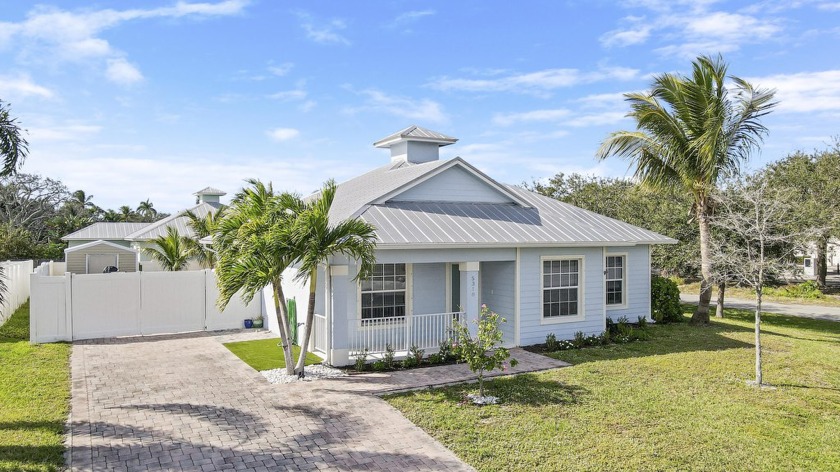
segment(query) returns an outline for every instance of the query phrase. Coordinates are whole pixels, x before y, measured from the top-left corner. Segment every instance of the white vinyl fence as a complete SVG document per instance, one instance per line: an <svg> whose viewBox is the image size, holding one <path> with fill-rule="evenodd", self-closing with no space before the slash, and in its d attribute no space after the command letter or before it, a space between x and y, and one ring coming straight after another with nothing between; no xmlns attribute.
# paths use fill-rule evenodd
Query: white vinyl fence
<svg viewBox="0 0 840 472"><path fill-rule="evenodd" d="M223 313L216 308L218 292L214 271L210 270L167 272L147 272L96 274L65 274L61 276L46 276L44 271L31 274L30 334L32 343L63 341L119 336L142 335L241 328L244 319L261 316L264 312L260 296L247 305L238 297L233 297Z"/></svg>
<svg viewBox="0 0 840 472"><path fill-rule="evenodd" d="M10 261L0 262L0 264L3 268L3 281L6 286L6 291L4 295L5 302L0 305L0 326L29 298L30 292L30 274L33 270L33 260L25 261Z"/></svg>

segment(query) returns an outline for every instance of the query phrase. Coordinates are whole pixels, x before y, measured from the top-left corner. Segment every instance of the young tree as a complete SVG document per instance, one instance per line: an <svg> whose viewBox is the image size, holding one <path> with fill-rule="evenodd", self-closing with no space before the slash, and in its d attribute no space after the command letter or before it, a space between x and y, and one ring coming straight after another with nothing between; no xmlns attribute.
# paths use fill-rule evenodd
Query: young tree
<svg viewBox="0 0 840 472"><path fill-rule="evenodd" d="M179 271L184 269L193 255L189 245L189 238L180 235L176 229L172 227L167 227L167 234L158 237L152 240L154 246L148 247L143 249L144 253L160 264L165 271Z"/></svg>
<svg viewBox="0 0 840 472"><path fill-rule="evenodd" d="M293 230L293 237L299 273L297 279L309 282L309 298L307 314L299 358L295 370L301 378L305 376L304 367L306 355L313 324L318 270L321 265L327 263L330 258L337 255L343 255L358 262L358 272L354 280L359 280L370 276L375 262L375 230L373 226L358 218L335 222L330 221L329 212L335 197L336 187L335 182L331 180L325 183L319 194L306 204L305 209L297 218Z"/></svg>
<svg viewBox="0 0 840 472"><path fill-rule="evenodd" d="M465 323L458 323L455 327L455 341L454 352L459 359L466 363L473 372L478 374L479 396L474 401L481 404L486 403L484 387L484 371L490 371L504 367L504 363L511 356L506 348L498 346L504 337L499 325L507 320L490 310L486 305L482 305L479 317L476 321L478 326L476 335L472 336L469 326ZM510 359L511 368L517 364L517 359Z"/></svg>
<svg viewBox="0 0 840 472"><path fill-rule="evenodd" d="M692 196L699 233L702 281L698 306L692 318L693 322L708 323L712 282L712 266L710 254L710 240L711 194L722 177L738 174L740 167L757 147L768 130L759 120L775 106L773 91L757 88L739 77L730 76L731 84L726 84L727 66L722 59L702 56L693 62L692 77L670 74L656 76L650 92L625 94L632 109L628 115L637 122L637 130L613 132L601 145L595 156L601 160L613 155L625 158L636 166L635 177L643 184L655 189L678 187Z"/></svg>
<svg viewBox="0 0 840 472"><path fill-rule="evenodd" d="M292 233L295 220L303 210L303 204L297 196L287 193L276 195L270 183L266 185L257 180L248 180L250 186L238 192L214 228L213 243L218 259L215 265L219 289L218 307L223 310L233 296L239 293L246 303L250 301L267 286L271 285L276 319L280 328L281 347L284 353L286 373L291 376L296 368L291 348L292 343L287 306L282 285L283 272L296 260L297 254L293 242Z"/></svg>
<svg viewBox="0 0 840 472"><path fill-rule="evenodd" d="M791 232L792 207L789 203L790 194L775 192L765 180L750 179L745 182L734 183L724 192L716 193L715 198L718 205L718 211L711 221L713 226L722 230L726 237L716 239L711 246L714 263L738 282L752 287L755 293L755 385L763 385L761 336L761 316L763 289L769 277L781 276L793 269L795 244L803 235Z"/></svg>

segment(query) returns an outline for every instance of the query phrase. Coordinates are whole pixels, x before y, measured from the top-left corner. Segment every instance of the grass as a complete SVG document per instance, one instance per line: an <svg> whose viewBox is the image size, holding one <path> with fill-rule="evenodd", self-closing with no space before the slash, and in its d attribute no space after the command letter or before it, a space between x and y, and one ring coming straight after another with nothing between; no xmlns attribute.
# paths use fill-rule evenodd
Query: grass
<svg viewBox="0 0 840 472"><path fill-rule="evenodd" d="M27 303L18 309L0 329L0 471L54 471L64 468L64 428L69 408L69 363L70 345L63 343L29 345L29 304Z"/></svg>
<svg viewBox="0 0 840 472"><path fill-rule="evenodd" d="M783 296L777 296L764 292L762 298L766 302L772 302L784 304L805 304L825 306L840 306L840 296L827 294L820 298L799 298ZM725 296L729 297L753 301L755 298L755 293L753 289L745 287L727 287ZM700 292L700 283L697 282L678 286L682 294L698 295ZM712 295L712 302L715 302L717 294L717 288L713 286Z"/></svg>
<svg viewBox="0 0 840 472"><path fill-rule="evenodd" d="M285 367L285 357L282 348L278 346L279 338L236 342L223 344L228 349L248 365L258 371L275 369ZM321 358L308 351L305 362L305 365L317 364L323 361ZM294 345L291 352L296 360L299 356L300 350L299 346Z"/></svg>
<svg viewBox="0 0 840 472"><path fill-rule="evenodd" d="M749 311L727 310L727 318L699 328L685 323L649 327L650 341L557 352L552 356L575 364L567 368L488 381L489 393L500 396L505 404L480 408L463 403L464 396L477 388L472 384L391 396L386 399L406 416L480 471L515 470L840 470L840 323L768 314L763 316L765 381L775 385L775 389L758 389L746 384L754 375L753 318Z"/></svg>

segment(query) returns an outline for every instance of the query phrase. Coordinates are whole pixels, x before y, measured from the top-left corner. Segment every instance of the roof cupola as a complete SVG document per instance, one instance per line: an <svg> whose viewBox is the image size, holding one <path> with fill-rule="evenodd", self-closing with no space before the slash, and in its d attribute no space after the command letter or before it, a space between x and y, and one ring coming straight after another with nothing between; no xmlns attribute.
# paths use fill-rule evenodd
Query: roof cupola
<svg viewBox="0 0 840 472"><path fill-rule="evenodd" d="M416 164L439 160L439 148L455 143L458 139L414 125L386 137L374 143L374 147L391 149L391 161L395 163L406 162Z"/></svg>

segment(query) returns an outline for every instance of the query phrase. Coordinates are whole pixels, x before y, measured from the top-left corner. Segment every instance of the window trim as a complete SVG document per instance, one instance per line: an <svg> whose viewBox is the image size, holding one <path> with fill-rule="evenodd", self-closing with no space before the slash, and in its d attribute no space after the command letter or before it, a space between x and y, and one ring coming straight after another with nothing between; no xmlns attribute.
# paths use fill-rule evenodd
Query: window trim
<svg viewBox="0 0 840 472"><path fill-rule="evenodd" d="M406 278L405 301L406 299L405 315L403 318L403 322L413 315L413 264L406 262L377 262L374 264L405 264L406 268ZM362 319L362 298L361 279L356 282L356 320L357 318L356 328L361 330L370 329L377 329L381 327L381 324L369 322L372 320L381 319L383 318L372 318L368 320ZM394 323L398 325L403 323Z"/></svg>
<svg viewBox="0 0 840 472"><path fill-rule="evenodd" d="M584 321L586 319L585 288L585 255L553 255L549 256L540 256L540 277L538 286L539 288L540 324L543 325L569 323ZM544 286L544 262L549 261L561 261L564 260L579 260L578 283L578 314L573 316L545 317L543 304L545 287Z"/></svg>
<svg viewBox="0 0 840 472"><path fill-rule="evenodd" d="M603 267L604 265L604 299L603 301L607 310L619 310L628 308L628 303L629 293L627 279L629 254L626 252L607 252L604 256ZM607 293L606 284L607 286L607 257L618 257L623 257L622 290L622 304L608 304L606 299Z"/></svg>

